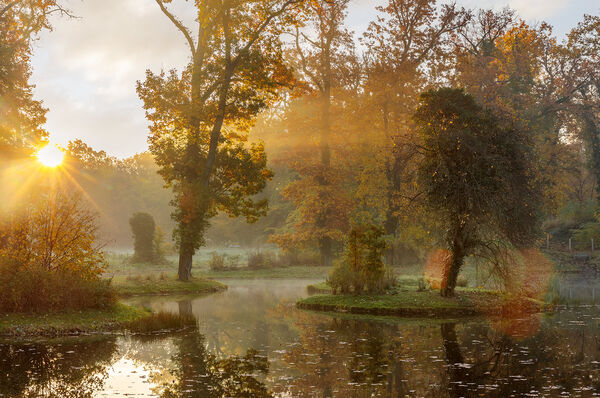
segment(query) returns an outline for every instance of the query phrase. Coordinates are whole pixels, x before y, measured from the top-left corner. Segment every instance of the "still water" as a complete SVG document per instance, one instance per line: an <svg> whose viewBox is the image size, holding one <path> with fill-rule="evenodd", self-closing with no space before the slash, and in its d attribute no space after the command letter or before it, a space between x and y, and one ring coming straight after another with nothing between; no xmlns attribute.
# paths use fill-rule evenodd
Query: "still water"
<svg viewBox="0 0 600 398"><path fill-rule="evenodd" d="M0 341L0 397L206 397L237 396L316 397L493 396L600 396L600 310L592 305L562 310L552 315L538 315L512 321L478 318L463 320L415 320L324 315L297 310L293 303L305 294L305 287L310 281L228 281L229 291L203 297L171 297L133 298L130 302L157 310L195 314L199 326L197 331L147 336L100 336L45 340Z"/></svg>

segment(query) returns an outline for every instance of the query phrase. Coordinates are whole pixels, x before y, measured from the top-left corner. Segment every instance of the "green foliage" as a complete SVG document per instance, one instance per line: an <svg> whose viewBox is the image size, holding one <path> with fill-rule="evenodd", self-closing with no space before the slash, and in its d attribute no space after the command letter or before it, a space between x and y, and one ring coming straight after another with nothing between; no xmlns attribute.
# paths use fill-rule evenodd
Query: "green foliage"
<svg viewBox="0 0 600 398"><path fill-rule="evenodd" d="M424 194L426 207L437 216L444 235L445 245L452 254L452 261L442 287L443 294L452 294L464 258L470 254L490 258L501 252L505 242L519 246L525 246L532 243L538 231L538 208L541 196L534 182L534 174L532 146L524 132L514 126L504 123L487 110L476 104L473 97L458 89L444 88L436 91L429 91L422 94L421 103L414 116L418 133L422 141L422 158L418 171L419 183Z"/></svg>
<svg viewBox="0 0 600 398"><path fill-rule="evenodd" d="M392 271L384 266L382 258L387 245L383 229L373 225L353 227L347 239L346 252L344 258L338 260L331 271L327 282L335 292L339 291L343 294L349 293L351 288L354 294L361 294L365 288L371 293L384 291L397 284Z"/></svg>
<svg viewBox="0 0 600 398"><path fill-rule="evenodd" d="M165 235L160 226L156 226L156 227L153 239L153 258L155 263L164 263L166 260L166 254L174 252L172 247L165 242Z"/></svg>
<svg viewBox="0 0 600 398"><path fill-rule="evenodd" d="M30 62L34 46L32 44L43 30L51 30L51 25L49 19L50 15L58 12L65 14L65 10L61 8L59 1L53 0L17 2L4 1L0 2L0 30L2 34L0 38L0 146L7 145L18 147L32 147L47 138L48 134L42 126L46 121L47 110L41 101L34 99L33 94L34 85L28 83L32 72Z"/></svg>
<svg viewBox="0 0 600 398"><path fill-rule="evenodd" d="M591 247L591 242L592 238L596 247L600 244L600 223L596 222L590 222L584 224L578 229L573 232L573 239L577 246L588 249Z"/></svg>
<svg viewBox="0 0 600 398"><path fill-rule="evenodd" d="M198 28L188 30L167 8L162 1L157 2L162 12L184 34L190 50L190 62L179 75L176 71L154 73L147 71L145 82L138 82L137 91L143 102L150 125L150 148L160 168L159 172L168 186L172 188L175 197L172 203L175 209L172 215L177 224L174 234L180 249L179 279L186 280L191 277L192 258L195 251L205 243L205 232L212 217L222 212L234 217L243 216L251 223L266 213L267 201L254 196L262 191L272 174L266 167L266 157L262 143L247 144L247 134L259 112L265 109L280 96L279 88L294 81L291 70L284 64L279 32L276 22L293 17L297 2L285 1L275 6L269 2L257 0L250 2L229 2L225 3L195 2ZM196 39L191 36L190 31L199 31Z"/></svg>
<svg viewBox="0 0 600 398"><path fill-rule="evenodd" d="M156 261L155 244L155 223L154 219L149 213L137 212L132 215L129 221L134 241L134 256L132 262L146 262L147 263Z"/></svg>
<svg viewBox="0 0 600 398"><path fill-rule="evenodd" d="M589 243L595 234L593 231L594 225L597 221L597 214L598 208L597 201L590 200L582 203L573 201L566 203L560 211L557 217L545 221L542 226L543 231L550 234L552 242L557 242L563 245L567 244L569 238L573 237L578 242L584 242Z"/></svg>
<svg viewBox="0 0 600 398"><path fill-rule="evenodd" d="M349 262L344 259L338 259L335 263L333 269L331 270L327 279L327 283L333 290L334 295L338 292L342 294L349 294L351 291L351 289L355 283L354 279L356 275L351 269Z"/></svg>

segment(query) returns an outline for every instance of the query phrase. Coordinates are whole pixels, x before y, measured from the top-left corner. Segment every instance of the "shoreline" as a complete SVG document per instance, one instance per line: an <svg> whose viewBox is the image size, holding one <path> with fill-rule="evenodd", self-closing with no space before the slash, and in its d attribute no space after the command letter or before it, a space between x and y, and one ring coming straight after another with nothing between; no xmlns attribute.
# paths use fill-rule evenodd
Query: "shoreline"
<svg viewBox="0 0 600 398"><path fill-rule="evenodd" d="M133 277L128 277L120 276L113 279L112 285L120 297L145 296L173 295L178 294L202 294L215 293L227 290L227 285L211 279L200 277L192 277L189 282L182 282L172 278L143 278L139 276Z"/></svg>
<svg viewBox="0 0 600 398"><path fill-rule="evenodd" d="M113 333L122 331L134 322L153 315L150 311L138 307L117 303L114 307L107 309L92 309L77 311L65 311L40 314L30 313L0 314L0 337L57 337Z"/></svg>
<svg viewBox="0 0 600 398"><path fill-rule="evenodd" d="M403 317L437 318L448 317L467 317L485 315L499 315L507 317L513 317L527 314L553 311L553 306L543 302L527 297L517 297L502 295L496 292L468 290L457 291L455 298L442 298L437 291L426 291L420 292L407 290L387 295L343 295L319 294L298 301L295 307L305 310L324 312Z"/></svg>

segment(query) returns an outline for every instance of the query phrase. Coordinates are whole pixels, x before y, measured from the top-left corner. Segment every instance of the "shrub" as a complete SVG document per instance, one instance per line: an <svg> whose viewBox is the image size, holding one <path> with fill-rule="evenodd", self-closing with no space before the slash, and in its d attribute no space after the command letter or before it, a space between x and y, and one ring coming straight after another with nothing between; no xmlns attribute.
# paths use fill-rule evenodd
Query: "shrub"
<svg viewBox="0 0 600 398"><path fill-rule="evenodd" d="M337 294L338 292L342 294L348 294L351 292L351 288L354 284L354 275L351 270L348 262L341 259L336 261L333 268L329 273L329 276L326 282L333 290L333 294Z"/></svg>
<svg viewBox="0 0 600 398"><path fill-rule="evenodd" d="M212 253L211 254L211 258L209 261L209 268L213 271L219 271L223 270L227 268L225 261L225 254L221 255L215 252L214 252Z"/></svg>
<svg viewBox="0 0 600 398"><path fill-rule="evenodd" d="M26 202L21 203L20 207L0 218L0 258L5 262L16 264L21 268L40 267L51 271L68 270L91 277L100 275L104 268L105 263L102 246L97 243L98 235L96 221L97 215L86 208L79 194L70 194L58 190L50 193L44 193Z"/></svg>
<svg viewBox="0 0 600 398"><path fill-rule="evenodd" d="M155 250L154 246L155 234L155 223L154 219L149 213L138 212L133 214L129 221L134 241L134 253L133 262L153 262L155 258Z"/></svg>
<svg viewBox="0 0 600 398"><path fill-rule="evenodd" d="M155 263L162 263L166 262L166 253L172 250L169 246L165 241L165 234L159 226L157 226L154 232L153 241L153 256L152 261Z"/></svg>
<svg viewBox="0 0 600 398"><path fill-rule="evenodd" d="M0 287L0 312L35 312L61 310L79 310L87 308L106 308L116 303L116 295L108 280L101 280L100 276L105 264L104 257L100 247L96 242L97 233L96 215L85 208L79 195L65 192L58 190L45 192L21 204L9 214L5 214L0 220Z"/></svg>
<svg viewBox="0 0 600 398"><path fill-rule="evenodd" d="M428 290L429 286L429 282L428 284L424 277L420 277L418 280L418 292L422 292Z"/></svg>
<svg viewBox="0 0 600 398"><path fill-rule="evenodd" d="M238 255L225 255L226 264L227 268L231 269L235 269L239 267L240 260L240 256Z"/></svg>
<svg viewBox="0 0 600 398"><path fill-rule="evenodd" d="M83 274L75 271L64 269L53 271L37 266L24 269L16 264L4 263L0 265L0 285L2 289L0 296L0 312L42 312L62 310L79 310L91 308L97 309L108 308L115 304L117 300L117 296L114 290L110 285L110 280L104 280L96 277L90 278Z"/></svg>
<svg viewBox="0 0 600 398"><path fill-rule="evenodd" d="M265 252L257 251L259 252L250 253L248 256L247 268L256 270L257 269L273 268L278 265L277 263L277 259L276 255L272 252Z"/></svg>
<svg viewBox="0 0 600 398"><path fill-rule="evenodd" d="M239 263L240 255L231 256L226 254L220 254L216 252L211 253L211 258L208 263L209 267L212 271L218 271L233 270L239 267Z"/></svg>
<svg viewBox="0 0 600 398"><path fill-rule="evenodd" d="M351 289L354 294L361 294L365 288L371 293L380 293L396 285L396 280L391 269L384 267L382 257L386 246L383 230L373 225L353 227L348 237L345 256L334 267L329 276L328 283L336 293L339 289L342 294L348 293Z"/></svg>

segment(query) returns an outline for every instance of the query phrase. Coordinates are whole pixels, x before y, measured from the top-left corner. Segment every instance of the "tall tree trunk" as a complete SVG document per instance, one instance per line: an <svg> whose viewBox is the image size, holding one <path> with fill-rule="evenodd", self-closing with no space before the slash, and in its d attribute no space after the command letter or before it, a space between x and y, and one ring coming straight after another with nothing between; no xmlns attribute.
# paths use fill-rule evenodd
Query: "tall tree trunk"
<svg viewBox="0 0 600 398"><path fill-rule="evenodd" d="M591 171L594 176L596 188L596 199L600 201L600 129L591 110L584 113L585 133L588 143L589 158L588 159Z"/></svg>
<svg viewBox="0 0 600 398"><path fill-rule="evenodd" d="M331 155L329 141L331 126L330 119L331 97L331 68L328 48L326 51L326 69L324 77L324 89L322 95L322 117L320 150L321 160L324 169L324 173L319 184L323 186L330 184L329 177L325 174L329 174L331 163ZM333 261L332 250L332 240L325 236L320 238L319 245L322 266L331 266ZM330 203L326 203L318 226L322 228L326 227L329 220Z"/></svg>
<svg viewBox="0 0 600 398"><path fill-rule="evenodd" d="M458 275L464 261L464 254L460 253L453 253L452 258L447 274L444 275L444 279L442 282L441 296L446 297L453 297Z"/></svg>
<svg viewBox="0 0 600 398"><path fill-rule="evenodd" d="M185 282L189 281L191 277L192 262L194 253L194 249L192 245L186 242L183 242L180 244L179 257L178 279Z"/></svg>
<svg viewBox="0 0 600 398"><path fill-rule="evenodd" d="M456 232L454 238L451 252L452 256L450 264L447 270L445 270L442 282L441 291L441 296L446 297L450 297L454 296L454 292L456 285L459 272L464 262L465 254L464 246L462 238L462 227L459 227Z"/></svg>

